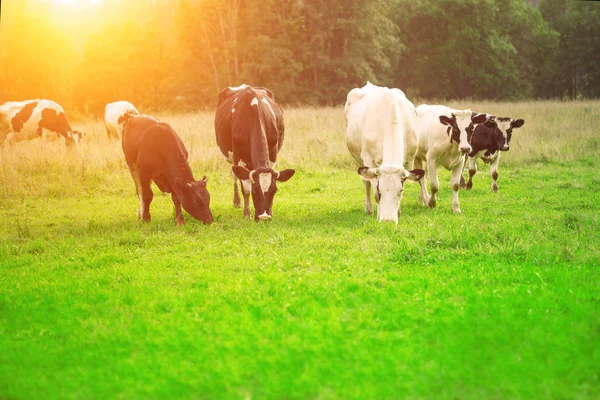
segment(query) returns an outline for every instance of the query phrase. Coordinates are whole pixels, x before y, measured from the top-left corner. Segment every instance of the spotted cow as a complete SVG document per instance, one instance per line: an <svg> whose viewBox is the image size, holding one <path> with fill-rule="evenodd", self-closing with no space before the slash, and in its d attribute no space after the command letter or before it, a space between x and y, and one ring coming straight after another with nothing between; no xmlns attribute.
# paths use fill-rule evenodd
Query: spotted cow
<svg viewBox="0 0 600 400"><path fill-rule="evenodd" d="M234 178L234 198L233 203L235 207L241 206L238 191L237 178L241 183L244 200L244 217L251 218L249 203L251 193L254 206L254 220L268 220L272 218L272 206L277 187L276 182L287 182L294 174L296 170L290 169L279 171L274 168L278 153L282 147L284 136L283 112L280 106L276 103L272 92L266 88L243 85L236 87L229 87L219 93L214 124L217 144L221 152L232 165L232 171Z"/></svg>
<svg viewBox="0 0 600 400"><path fill-rule="evenodd" d="M420 168L425 164L431 192L431 197L427 191L424 179L420 181L421 189L420 199L431 208L436 207L436 195L439 189L439 182L437 172L438 167L442 166L452 172L451 182L452 188L452 208L455 213L461 212L458 194L460 179L465 160L465 155L472 151L468 139L477 123L484 123L487 118L486 114L474 113L470 110L457 110L439 105L424 105L417 106L419 146L415 160L415 167Z"/></svg>
<svg viewBox="0 0 600 400"><path fill-rule="evenodd" d="M105 106L105 125L108 138L120 139L122 135L123 127L128 120L139 113L136 107L132 104L126 101L119 101L110 103Z"/></svg>
<svg viewBox="0 0 600 400"><path fill-rule="evenodd" d="M488 120L483 124L476 125L470 141L472 149L468 156L468 160L469 178L465 186L467 190L472 189L473 184L472 180L477 170L477 158L481 159L485 163L490 164L490 174L492 178L492 191L497 192L498 167L500 159L500 153L510 150L510 141L512 137L513 130L522 127L525 121L522 119L513 119L509 117L496 117L488 114Z"/></svg>
<svg viewBox="0 0 600 400"><path fill-rule="evenodd" d="M84 133L72 129L69 123L62 107L54 101L43 99L38 99L19 102L7 102L0 106L0 129L4 143L11 144L18 141L42 138L49 140L63 139L67 145L78 144L80 139L84 137Z"/></svg>

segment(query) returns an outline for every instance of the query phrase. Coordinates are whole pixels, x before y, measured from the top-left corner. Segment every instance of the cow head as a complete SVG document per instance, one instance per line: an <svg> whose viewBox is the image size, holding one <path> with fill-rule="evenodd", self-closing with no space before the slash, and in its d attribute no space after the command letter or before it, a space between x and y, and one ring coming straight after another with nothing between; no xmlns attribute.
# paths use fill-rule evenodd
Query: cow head
<svg viewBox="0 0 600 400"><path fill-rule="evenodd" d="M207 189L207 178L205 175L202 180L195 182L189 182L185 183L181 182L177 183L179 189L181 205L191 216L202 222L207 223L213 222L213 217L210 208L210 195Z"/></svg>
<svg viewBox="0 0 600 400"><path fill-rule="evenodd" d="M398 215L400 211L400 203L404 189L404 183L407 179L413 181L417 181L423 177L425 172L421 169L416 169L409 171L402 167L392 166L382 166L378 168L363 167L358 168L358 173L364 181L370 181L375 190L375 198L378 204L378 221L391 221L398 222Z"/></svg>
<svg viewBox="0 0 600 400"><path fill-rule="evenodd" d="M242 180L243 189L246 193L251 190L255 213L254 220L268 220L272 218L272 205L275 193L277 192L276 182L286 182L295 174L295 170L291 169L287 169L282 171L277 171L270 168L260 168L250 171L244 167L240 166L233 166L232 170L236 177ZM246 187L249 183L250 188Z"/></svg>
<svg viewBox="0 0 600 400"><path fill-rule="evenodd" d="M454 111L450 116L444 115L439 116L440 123L447 126L447 133L450 138L450 141L456 142L462 154L466 154L471 151L471 147L469 143L470 136L472 135L475 124L484 123L487 118L487 114L474 113L469 110Z"/></svg>
<svg viewBox="0 0 600 400"><path fill-rule="evenodd" d="M80 131L74 130L73 131L69 131L65 137L65 142L67 146L78 145L80 141L85 135L85 133Z"/></svg>
<svg viewBox="0 0 600 400"><path fill-rule="evenodd" d="M503 146L498 148L502 151L508 151L510 147L510 142L512 135L513 130L519 128L524 125L525 120L521 119L513 119L509 117L499 117L494 119L497 124L497 128L498 135L501 135L503 140Z"/></svg>

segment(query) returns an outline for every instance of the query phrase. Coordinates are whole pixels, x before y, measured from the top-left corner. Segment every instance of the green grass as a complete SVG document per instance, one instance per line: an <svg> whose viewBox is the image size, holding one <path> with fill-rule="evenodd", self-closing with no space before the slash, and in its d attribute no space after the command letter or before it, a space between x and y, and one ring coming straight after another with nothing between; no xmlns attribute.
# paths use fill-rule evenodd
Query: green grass
<svg viewBox="0 0 600 400"><path fill-rule="evenodd" d="M472 109L520 116L527 120L500 165L499 194L492 194L486 167L474 177L474 190L460 192L462 215L452 215L448 172L441 172L438 208L430 210L417 203L418 184L406 187L399 224L380 223L363 212L364 189L345 147L343 113L339 108L288 110L287 133L279 168L296 167L298 175L279 187L271 223L244 221L241 209L232 209L231 177L214 144L211 114L162 116L185 138L196 176L208 175L215 223L207 227L188 217L185 227L175 227L171 197L155 195L150 225L137 221L138 201L118 144L106 141L100 121L81 122L89 134L79 151L68 152L58 143L30 142L0 151L0 399L267 398L277 399L424 398L447 399L496 398L530 398L592 399L600 393L600 327L599 296L600 234L599 213L600 185L597 125L584 123L600 116L600 103L482 103Z"/></svg>

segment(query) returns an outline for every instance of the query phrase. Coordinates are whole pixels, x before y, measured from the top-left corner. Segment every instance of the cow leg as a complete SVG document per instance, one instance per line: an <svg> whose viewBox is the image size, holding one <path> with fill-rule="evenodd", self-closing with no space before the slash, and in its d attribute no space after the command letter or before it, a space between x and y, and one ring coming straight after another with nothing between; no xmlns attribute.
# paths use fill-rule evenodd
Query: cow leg
<svg viewBox="0 0 600 400"><path fill-rule="evenodd" d="M232 172L233 180L234 195L233 200L233 207L236 208L240 208L241 206L241 202L238 189L238 179Z"/></svg>
<svg viewBox="0 0 600 400"><path fill-rule="evenodd" d="M466 185L466 190L471 190L473 185L472 179L475 174L477 171L477 165L476 158L474 157L470 157L468 158L469 168L469 179Z"/></svg>
<svg viewBox="0 0 600 400"><path fill-rule="evenodd" d="M418 181L420 187L419 200L421 202L426 205L427 205L430 199L429 193L428 193L426 185L426 178L424 177ZM423 165L423 160L419 159L420 158L415 158L414 164L414 168L419 169L425 169Z"/></svg>
<svg viewBox="0 0 600 400"><path fill-rule="evenodd" d="M242 187L242 192L244 199L244 217L251 219L251 214L249 204L251 188L251 185L249 180L244 180L240 182Z"/></svg>
<svg viewBox="0 0 600 400"><path fill-rule="evenodd" d="M373 214L373 209L371 195L371 182L367 180L363 180L364 185L365 189L365 212L369 214Z"/></svg>
<svg viewBox="0 0 600 400"><path fill-rule="evenodd" d="M463 169L461 172L460 179L460 187L461 189L465 189L466 187L466 182L463 175L464 170L464 166ZM465 166L468 155L466 155L464 156L465 160L463 163Z"/></svg>
<svg viewBox="0 0 600 400"><path fill-rule="evenodd" d="M146 177L140 177L140 181L142 192L143 207L142 220L149 222L151 218L149 210L151 202L153 198L153 193L150 187L151 180Z"/></svg>
<svg viewBox="0 0 600 400"><path fill-rule="evenodd" d="M428 207L433 208L436 206L436 195L439 189L439 182L437 174L437 166L434 160L428 158L427 165L427 172L431 191L431 195L427 203Z"/></svg>
<svg viewBox="0 0 600 400"><path fill-rule="evenodd" d="M464 159L459 166L455 167L452 171L451 183L452 189L452 208L454 213L461 213L460 205L459 200L458 194L460 187L460 180L464 166Z"/></svg>
<svg viewBox="0 0 600 400"><path fill-rule="evenodd" d="M143 215L144 207L144 203L142 193L142 188L140 178L138 173L134 169L130 169L130 172L134 181L136 188L136 194L138 195L140 208L139 206L138 217L140 219L142 219Z"/></svg>
<svg viewBox="0 0 600 400"><path fill-rule="evenodd" d="M490 165L490 172L492 179L492 191L494 192L498 192L497 180L498 178L498 168L500 156L500 154L497 154L497 157L494 159Z"/></svg>
<svg viewBox="0 0 600 400"><path fill-rule="evenodd" d="M175 206L176 222L177 225L184 225L185 223L185 219L183 215L182 214L181 207L181 203L178 197L174 191L171 195L172 199L173 202Z"/></svg>

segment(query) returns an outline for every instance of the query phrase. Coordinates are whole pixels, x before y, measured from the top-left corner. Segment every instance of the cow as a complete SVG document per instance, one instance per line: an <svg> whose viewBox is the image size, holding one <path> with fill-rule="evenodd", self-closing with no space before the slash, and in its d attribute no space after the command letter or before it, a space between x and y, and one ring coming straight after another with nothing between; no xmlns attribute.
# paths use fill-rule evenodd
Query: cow
<svg viewBox="0 0 600 400"><path fill-rule="evenodd" d="M393 221L397 224L405 180L418 181L424 176L424 169L407 170L412 165L417 149L418 142L417 131L417 118L414 106L400 89L375 86L368 81L364 87L352 89L348 94L344 109L347 124L346 143L349 151L359 166L358 173L364 182L365 192L365 211L370 214L373 212L371 197L371 187L375 188L375 199L377 203L377 221Z"/></svg>
<svg viewBox="0 0 600 400"><path fill-rule="evenodd" d="M18 102L7 102L0 106L0 128L3 132L4 139L4 143L10 144L24 140L29 140L41 137L50 140L62 138L68 146L78 143L84 137L84 133L72 129L61 106L54 101L43 99L37 99Z"/></svg>
<svg viewBox="0 0 600 400"><path fill-rule="evenodd" d="M234 207L240 207L237 180L240 180L244 201L244 217L251 218L249 198L251 192L254 206L254 221L270 220L272 216L272 206L277 187L276 182L287 182L295 173L295 169L287 169L280 171L274 169L278 153L282 146L284 138L284 128L283 111L275 101L273 93L268 89L261 87L254 87L244 84L237 87L229 87L219 93L214 124L217 144L225 159L231 163L234 182Z"/></svg>
<svg viewBox="0 0 600 400"><path fill-rule="evenodd" d="M150 221L151 217L149 210L153 195L150 185L152 180L162 192L169 193L175 206L177 226L186 223L181 211L181 205L191 215L198 220L205 223L211 223L213 218L210 208L210 197L207 187L207 180L206 175L202 180L196 181L187 160L188 153L184 144L175 131L168 125L151 116L139 115L132 118L125 124L122 134L122 146L129 169L135 184L140 204L138 217L144 221Z"/></svg>
<svg viewBox="0 0 600 400"><path fill-rule="evenodd" d="M498 167L500 159L500 153L509 150L513 130L522 127L525 121L522 119L513 119L509 117L497 117L488 115L488 121L484 124L480 124L476 126L470 141L472 149L468 156L468 160L469 178L465 186L467 190L471 190L473 184L472 180L477 170L477 159L479 158L485 163L490 164L490 174L492 178L492 192L498 192L497 180L498 178ZM464 184L464 179L462 179L460 184Z"/></svg>
<svg viewBox="0 0 600 400"><path fill-rule="evenodd" d="M120 139L122 135L123 127L128 120L139 113L136 107L132 104L126 101L119 101L115 102L109 103L105 106L105 125L108 138Z"/></svg>
<svg viewBox="0 0 600 400"><path fill-rule="evenodd" d="M431 192L431 197L427 192L425 180L419 181L421 188L420 199L430 208L436 207L436 195L439 189L439 182L437 174L438 167L442 166L452 172L451 182L452 188L452 208L454 213L461 213L458 195L461 176L465 160L465 155L471 152L471 146L468 139L472 133L475 124L487 122L487 114L475 113L470 110L456 110L445 106L424 104L417 107L419 144L414 166L418 168L425 164Z"/></svg>

